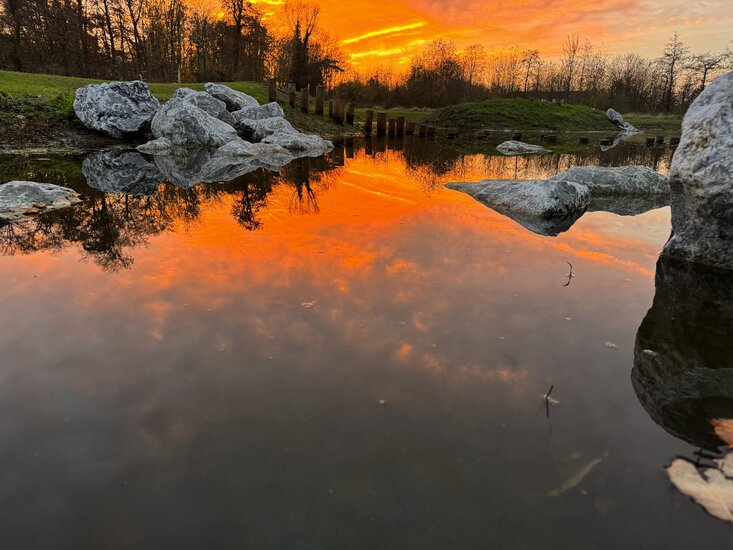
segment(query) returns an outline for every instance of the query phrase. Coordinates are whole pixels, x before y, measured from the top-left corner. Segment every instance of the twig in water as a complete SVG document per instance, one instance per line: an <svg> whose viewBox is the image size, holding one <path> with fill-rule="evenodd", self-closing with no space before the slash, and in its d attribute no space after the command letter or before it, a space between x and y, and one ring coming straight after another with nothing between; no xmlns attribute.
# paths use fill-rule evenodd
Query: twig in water
<svg viewBox="0 0 733 550"><path fill-rule="evenodd" d="M551 385L548 391L545 395L546 414L546 418L549 418L549 405L550 395L554 389L554 385Z"/></svg>
<svg viewBox="0 0 733 550"><path fill-rule="evenodd" d="M567 283L564 285L562 286L566 287L569 286L573 277L574 277L573 272L573 265L569 262L566 261L566 262L570 267L570 271L568 275L567 274L568 279Z"/></svg>

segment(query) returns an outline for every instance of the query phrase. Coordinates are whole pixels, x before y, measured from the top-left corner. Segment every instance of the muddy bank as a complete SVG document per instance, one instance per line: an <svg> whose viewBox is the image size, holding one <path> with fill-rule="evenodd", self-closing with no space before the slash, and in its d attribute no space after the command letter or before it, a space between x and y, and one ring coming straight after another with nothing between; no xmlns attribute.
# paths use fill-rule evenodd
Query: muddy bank
<svg viewBox="0 0 733 550"><path fill-rule="evenodd" d="M0 134L0 153L24 149L58 150L69 149L93 149L121 143L120 141L89 130L84 127L76 120L58 118L41 114L27 114L1 113L0 118L0 127L5 128Z"/></svg>

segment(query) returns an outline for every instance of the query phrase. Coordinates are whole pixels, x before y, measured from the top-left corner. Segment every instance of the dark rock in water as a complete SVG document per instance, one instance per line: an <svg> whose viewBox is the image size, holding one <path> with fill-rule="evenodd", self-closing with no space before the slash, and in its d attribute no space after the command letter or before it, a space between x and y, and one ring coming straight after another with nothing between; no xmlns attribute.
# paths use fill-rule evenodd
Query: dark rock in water
<svg viewBox="0 0 733 550"><path fill-rule="evenodd" d="M74 109L77 116L84 125L88 128L102 132L116 138L122 138L146 130L149 124L160 107L158 100L154 97L145 83L140 81L131 82L115 82L108 84L91 84L78 89L75 96Z"/></svg>
<svg viewBox="0 0 733 550"><path fill-rule="evenodd" d="M187 88L179 88L173 93L173 98L180 98L186 100L210 115L231 126L235 126L235 120L231 113L227 110L226 104L222 101L205 92L200 92Z"/></svg>
<svg viewBox="0 0 733 550"><path fill-rule="evenodd" d="M450 183L445 186L451 189L464 192L503 215L509 217L535 233L548 236L554 236L568 229L584 212L590 201L590 195L587 188L574 182L557 180L486 180L478 182L468 182Z"/></svg>
<svg viewBox="0 0 733 550"><path fill-rule="evenodd" d="M588 208L588 212L600 211L607 212L622 216L633 216L642 214L646 212L667 206L671 203L669 194L650 194L648 195L620 195L592 196L590 204Z"/></svg>
<svg viewBox="0 0 733 550"><path fill-rule="evenodd" d="M154 194L163 180L163 176L155 164L136 151L111 151L93 152L82 161L82 171L89 186L104 192L138 196L146 196Z"/></svg>
<svg viewBox="0 0 733 550"><path fill-rule="evenodd" d="M51 184L23 181L12 181L0 185L0 223L5 223L22 220L33 215L71 206L81 202L78 193L71 189Z"/></svg>
<svg viewBox="0 0 733 550"><path fill-rule="evenodd" d="M624 120L623 116L612 108L609 108L606 113L606 118L614 124L623 132L630 133L639 131L634 126Z"/></svg>
<svg viewBox="0 0 733 550"><path fill-rule="evenodd" d="M153 119L151 125L152 132L155 138L167 138L174 146L201 147L218 147L230 141L239 139L236 131L233 127L210 115L186 99L181 97L171 99L163 105Z"/></svg>
<svg viewBox="0 0 733 550"><path fill-rule="evenodd" d="M657 264L656 291L653 304L638 330L634 355L634 366L631 377L634 389L642 405L653 420L673 435L696 446L713 449L724 443L714 432L713 420L733 418L733 354L731 348L733 339L733 273L683 261L662 257Z"/></svg>
<svg viewBox="0 0 733 550"><path fill-rule="evenodd" d="M669 194L670 189L668 178L645 166L600 167L596 166L575 166L550 178L550 180L564 180L576 182L585 186L590 190L592 197L603 195L628 195Z"/></svg>
<svg viewBox="0 0 733 550"><path fill-rule="evenodd" d="M681 141L674 154L670 171L672 218L673 235L664 248L663 254L669 256L726 269L733 271L733 72L717 79L696 98L683 119Z"/></svg>

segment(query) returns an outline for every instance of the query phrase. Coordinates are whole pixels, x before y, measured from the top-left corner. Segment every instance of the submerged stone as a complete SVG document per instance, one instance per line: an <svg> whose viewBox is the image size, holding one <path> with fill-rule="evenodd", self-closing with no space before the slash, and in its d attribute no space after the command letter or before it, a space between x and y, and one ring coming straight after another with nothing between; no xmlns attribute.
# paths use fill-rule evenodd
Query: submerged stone
<svg viewBox="0 0 733 550"><path fill-rule="evenodd" d="M515 140L510 140L502 143L495 148L503 154L508 155L539 154L550 153L551 151L540 146L530 144Z"/></svg>
<svg viewBox="0 0 733 550"><path fill-rule="evenodd" d="M30 216L75 205L81 202L78 193L71 189L51 184L28 181L11 181L0 185L0 222L10 222L23 220Z"/></svg>

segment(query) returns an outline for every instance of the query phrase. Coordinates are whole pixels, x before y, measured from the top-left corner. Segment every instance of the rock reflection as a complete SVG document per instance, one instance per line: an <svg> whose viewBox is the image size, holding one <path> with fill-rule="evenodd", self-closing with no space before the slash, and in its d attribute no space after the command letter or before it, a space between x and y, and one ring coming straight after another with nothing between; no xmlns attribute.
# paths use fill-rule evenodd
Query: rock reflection
<svg viewBox="0 0 733 550"><path fill-rule="evenodd" d="M293 187L290 209L296 213L318 212L317 193L314 186L315 182L324 182L317 189L326 189L333 174L326 176L333 163L327 156L316 159L304 157L292 161L279 173L252 167L251 163L242 166L237 159L213 159L211 155L191 153L189 160L179 156L180 165L152 162L136 151L106 151L90 155L82 162L82 169L91 188L84 188L78 182L73 186L83 194L83 203L75 208L53 212L22 222L0 227L0 255L15 255L62 249L69 244L78 244L84 258L90 259L108 272L128 268L134 264L134 248L146 245L150 238L170 228L175 222L192 223L197 221L205 204L231 200L231 214L243 228L254 231L262 226L257 213L266 206L268 197L279 183ZM193 184L206 173L211 180L235 176L222 184ZM172 174L179 176L178 185L163 183ZM160 166L170 169L167 176Z"/></svg>
<svg viewBox="0 0 733 550"><path fill-rule="evenodd" d="M636 393L642 405L653 420L672 435L697 447L714 450L725 443L715 432L715 423L733 418L733 356L730 351L733 337L733 273L713 270L690 263L661 258L657 264L656 291L653 303L637 333L632 381Z"/></svg>

